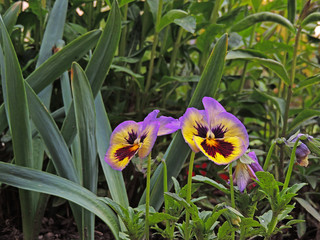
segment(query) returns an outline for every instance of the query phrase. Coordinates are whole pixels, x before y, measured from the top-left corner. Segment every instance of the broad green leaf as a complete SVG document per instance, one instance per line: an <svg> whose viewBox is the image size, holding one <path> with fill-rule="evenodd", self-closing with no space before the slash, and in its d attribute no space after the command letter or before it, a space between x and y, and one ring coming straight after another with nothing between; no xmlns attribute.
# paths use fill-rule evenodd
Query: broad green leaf
<svg viewBox="0 0 320 240"><path fill-rule="evenodd" d="M311 77L304 80L300 82L299 83L296 87L296 88L293 89L294 92L296 92L302 89L310 86L314 86L314 85L319 83L320 81L320 74L318 74L316 75Z"/></svg>
<svg viewBox="0 0 320 240"><path fill-rule="evenodd" d="M205 96L209 96L214 97L218 89L223 72L227 47L227 35L225 34L217 42L213 50L202 75L189 104L189 107L203 108L202 103L202 98ZM167 165L168 173L168 187L171 188L172 185L171 176L177 177L191 150L184 140L181 133L179 131L175 136L168 148L164 156ZM159 209L163 201L163 165L161 164L156 170L151 179L151 190L150 203L155 209ZM145 200L145 192L140 201L141 205Z"/></svg>
<svg viewBox="0 0 320 240"><path fill-rule="evenodd" d="M189 14L188 13L182 10L178 9L173 9L169 11L163 16L162 16L160 21L156 27L156 31L159 32L164 28L170 24L174 22L175 19L180 19L185 17Z"/></svg>
<svg viewBox="0 0 320 240"><path fill-rule="evenodd" d="M169 192L167 192L164 194L178 202L181 205L189 212L194 219L199 218L198 213L197 207L191 202L190 204L184 199L177 195L177 194Z"/></svg>
<svg viewBox="0 0 320 240"><path fill-rule="evenodd" d="M319 223L320 221L320 215L318 211L307 201L301 198L295 197L297 198L294 198L303 208L311 214L314 218L318 220Z"/></svg>
<svg viewBox="0 0 320 240"><path fill-rule="evenodd" d="M260 223L266 230L267 232L268 228L268 225L271 221L273 213L272 214L272 210L270 210L266 212L262 215L261 216L257 216L258 219Z"/></svg>
<svg viewBox="0 0 320 240"><path fill-rule="evenodd" d="M270 59L254 56L253 52L236 50L237 51L230 51L227 55L226 60L241 60L239 59L245 60L249 60L255 62L264 66L272 70L273 71L289 86L290 82L289 76L286 70L282 64L272 59Z"/></svg>
<svg viewBox="0 0 320 240"><path fill-rule="evenodd" d="M156 22L158 10L159 4L159 0L147 0L146 2L148 5L150 9L151 14L152 14L154 24Z"/></svg>
<svg viewBox="0 0 320 240"><path fill-rule="evenodd" d="M104 157L107 151L109 145L109 141L112 131L110 124L104 105L102 98L101 93L99 93L95 100L96 116L97 126L96 130L98 153L100 161L109 189L112 199L119 204L125 207L129 207L129 202L123 177L122 172L114 170L104 161Z"/></svg>
<svg viewBox="0 0 320 240"><path fill-rule="evenodd" d="M303 109L293 120L290 124L289 127L288 132L292 132L294 129L298 127L302 124L307 120L314 117L319 116L320 116L320 112L319 110L307 109Z"/></svg>
<svg viewBox="0 0 320 240"><path fill-rule="evenodd" d="M289 20L282 16L278 14L270 12L260 12L258 13L252 14L246 17L238 22L232 26L231 31L239 32L246 29L255 24L261 22L272 22L277 23L287 28L292 32L295 33L295 29L293 25Z"/></svg>
<svg viewBox="0 0 320 240"><path fill-rule="evenodd" d="M213 42L217 34L224 30L224 28L225 26L221 24L217 24L213 23L215 24L210 24L205 30L197 39L196 45L202 52L205 51L206 47L208 45L208 41L209 43Z"/></svg>
<svg viewBox="0 0 320 240"><path fill-rule="evenodd" d="M78 184L58 176L47 173L37 170L21 167L6 163L0 162L0 182L16 187L27 190L49 194L63 198L75 203L97 215L100 218L106 223L114 235L115 239L119 239L119 226L118 219L110 208L105 204L93 193Z"/></svg>
<svg viewBox="0 0 320 240"><path fill-rule="evenodd" d="M320 12L314 12L312 13L305 18L302 22L301 25L303 27L310 23L315 22L316 22L320 21Z"/></svg>
<svg viewBox="0 0 320 240"><path fill-rule="evenodd" d="M6 91L5 98L6 96L6 103L9 125L12 138L13 152L16 164L22 166L34 168L32 145L32 141L31 126L29 118L29 111L25 87L25 83L22 74L19 62L5 25L1 17L0 18L0 25L1 31L4 66L4 75L1 77L5 79L5 86L3 90ZM32 228L36 202L38 195L24 190L20 190L19 193L21 210L23 231L25 239L32 239L34 234Z"/></svg>
<svg viewBox="0 0 320 240"><path fill-rule="evenodd" d="M73 63L71 70L71 83L73 95L76 124L80 141L82 169L82 178L83 186L95 194L97 190L98 174L97 154L96 131L96 123L94 101L90 85L88 80L83 70L77 63ZM87 229L86 238L94 239L95 215L85 210L84 215L84 225L83 227Z"/></svg>
<svg viewBox="0 0 320 240"><path fill-rule="evenodd" d="M192 179L196 181L202 182L210 185L227 194L230 194L230 192L226 187L219 183L218 183L212 179L199 175L197 175L192 178Z"/></svg>
<svg viewBox="0 0 320 240"><path fill-rule="evenodd" d="M188 32L192 33L192 35L195 31L196 27L196 19L192 16L188 16L186 17L177 19L176 18L173 22L181 27Z"/></svg>
<svg viewBox="0 0 320 240"><path fill-rule="evenodd" d="M3 20L7 29L8 33L10 34L15 24L19 14L21 11L22 6L22 2L20 1L13 3L7 10L4 14L3 16Z"/></svg>
<svg viewBox="0 0 320 240"><path fill-rule="evenodd" d="M120 0L119 2L119 6L120 8L125 5L129 3L135 1L133 0Z"/></svg>

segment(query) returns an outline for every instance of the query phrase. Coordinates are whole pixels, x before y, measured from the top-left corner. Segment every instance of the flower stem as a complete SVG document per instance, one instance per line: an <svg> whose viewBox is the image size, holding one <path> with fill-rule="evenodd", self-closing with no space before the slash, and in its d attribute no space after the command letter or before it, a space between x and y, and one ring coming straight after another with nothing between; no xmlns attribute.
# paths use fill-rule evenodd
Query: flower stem
<svg viewBox="0 0 320 240"><path fill-rule="evenodd" d="M298 145L299 141L299 138L298 138L295 143L291 153L289 166L287 172L284 184L283 189L286 189L288 187L289 183L292 173L293 167L295 160L295 155L296 149Z"/></svg>
<svg viewBox="0 0 320 240"><path fill-rule="evenodd" d="M149 238L149 211L150 193L150 185L151 167L151 154L148 155L147 171L147 175L146 192L146 210L145 225L145 229L146 239L148 240Z"/></svg>
<svg viewBox="0 0 320 240"><path fill-rule="evenodd" d="M276 143L277 142L273 140L268 152L263 168L264 171L266 171L269 165L272 154Z"/></svg>
<svg viewBox="0 0 320 240"><path fill-rule="evenodd" d="M230 163L229 166L229 176L230 186L230 190L231 206L233 208L235 208L235 204L234 191L233 176L232 167L232 163ZM231 237L232 240L235 239L235 233L236 232L232 231L232 236L231 234L232 239Z"/></svg>
<svg viewBox="0 0 320 240"><path fill-rule="evenodd" d="M195 152L192 151L191 153L189 165L188 177L187 184L187 193L186 200L189 205L191 201L192 179L193 165L194 164ZM190 215L188 211L186 211L186 216L185 221L186 219L185 230L185 240L189 240L189 225Z"/></svg>

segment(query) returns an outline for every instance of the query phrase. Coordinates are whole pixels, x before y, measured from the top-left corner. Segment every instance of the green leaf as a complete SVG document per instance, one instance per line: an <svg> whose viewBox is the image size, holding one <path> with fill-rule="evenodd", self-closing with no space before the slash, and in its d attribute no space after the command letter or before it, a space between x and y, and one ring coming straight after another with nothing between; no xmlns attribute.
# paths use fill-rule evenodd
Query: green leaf
<svg viewBox="0 0 320 240"><path fill-rule="evenodd" d="M296 199L298 203L307 211L316 219L317 219L319 223L320 221L320 215L318 211L307 201L301 198L297 198L296 196L295 201Z"/></svg>
<svg viewBox="0 0 320 240"><path fill-rule="evenodd" d="M320 21L320 12L314 12L310 14L302 21L301 26L303 27L310 23L315 22L316 22Z"/></svg>
<svg viewBox="0 0 320 240"><path fill-rule="evenodd" d="M320 74L318 74L316 75L311 77L304 80L300 82L299 83L296 87L296 88L293 89L294 92L296 92L302 89L307 87L314 86L314 85L319 83L320 81Z"/></svg>
<svg viewBox="0 0 320 240"><path fill-rule="evenodd" d="M272 59L270 59L259 57L251 51L239 50L235 50L237 51L230 51L227 55L226 60L241 60L239 59L245 60L249 60L255 62L264 66L272 70L273 71L289 86L290 82L289 76L284 66L280 63Z"/></svg>
<svg viewBox="0 0 320 240"><path fill-rule="evenodd" d="M4 61L4 67L5 73L2 72L2 78L5 78L5 86L2 90L6 91L5 99L10 130L12 137L13 152L16 164L21 166L34 167L32 147L32 143L31 126L29 118L29 111L25 88L25 84L20 67L20 65L5 25L1 17L0 18L0 23ZM35 211L36 199L37 195L26 191L19 191L22 219L23 232L26 239L33 239L33 215Z"/></svg>
<svg viewBox="0 0 320 240"><path fill-rule="evenodd" d="M198 213L197 207L191 202L190 204L186 202L187 201L176 194L174 193L167 192L164 194L178 202L181 205L189 212L192 217L193 221L194 220L197 218L199 218Z"/></svg>
<svg viewBox="0 0 320 240"><path fill-rule="evenodd" d="M192 35L195 31L196 27L196 19L192 16L188 16L186 17L177 19L176 18L173 22L181 27L188 32L192 33Z"/></svg>
<svg viewBox="0 0 320 240"><path fill-rule="evenodd" d="M320 111L311 109L303 109L293 120L290 124L289 127L288 132L292 132L293 131L306 121L314 117L320 116Z"/></svg>
<svg viewBox="0 0 320 240"><path fill-rule="evenodd" d="M287 4L288 14L288 20L293 24L294 24L296 13L296 6L297 8L296 4L297 6L296 0L288 0Z"/></svg>
<svg viewBox="0 0 320 240"><path fill-rule="evenodd" d="M266 212L262 215L261 216L257 216L258 219L260 223L266 230L267 232L268 230L268 225L271 221L273 215L272 210L270 210Z"/></svg>
<svg viewBox="0 0 320 240"><path fill-rule="evenodd" d="M22 7L22 2L20 1L13 3L7 10L4 14L3 16L3 20L6 26L7 30L9 34L11 33L13 28L16 23L18 16L21 11Z"/></svg>
<svg viewBox="0 0 320 240"><path fill-rule="evenodd" d="M190 107L202 108L202 98L205 96L210 96L214 97L220 84L221 79L224 67L227 48L227 35L225 34L217 42L213 50L202 75L189 104ZM190 152L190 148L185 142L180 131L175 136L168 148L164 156L166 160L168 171L168 179L171 179L172 176L176 177L179 173ZM150 203L155 209L159 209L163 201L163 165L161 164L156 170L151 179L151 190ZM145 192L140 201L140 204L145 201ZM172 185L172 181L168 181L169 187L170 189Z"/></svg>
<svg viewBox="0 0 320 240"><path fill-rule="evenodd" d="M149 217L149 225L151 226L164 221L167 220L172 220L176 221L178 220L177 217L172 216L168 214L164 213L160 212L162 213L154 212L156 213L152 213Z"/></svg>
<svg viewBox="0 0 320 240"><path fill-rule="evenodd" d="M198 175L197 175L192 178L193 180L202 182L210 185L227 194L230 194L230 192L226 187L219 183L218 183L212 179L209 178L204 176Z"/></svg>
<svg viewBox="0 0 320 240"><path fill-rule="evenodd" d="M106 23L105 27L101 36L98 42L94 52L85 70L86 74L91 86L94 99L99 92L108 72L119 43L121 30L121 14L118 6L117 1L113 1L113 4Z"/></svg>
<svg viewBox="0 0 320 240"><path fill-rule="evenodd" d="M0 163L0 182L23 189L33 191L49 194L63 198L75 203L97 215L100 218L106 223L114 235L115 239L119 239L119 225L118 220L114 213L107 205L102 203L100 199L93 193L78 184L58 176L40 171L1 162Z"/></svg>
<svg viewBox="0 0 320 240"><path fill-rule="evenodd" d="M244 30L252 26L257 23L262 22L272 22L277 23L287 28L292 32L295 33L295 29L293 25L289 20L282 16L278 14L270 12L261 12L253 14L252 14L246 17L238 22L232 26L231 31L239 32Z"/></svg>
<svg viewBox="0 0 320 240"><path fill-rule="evenodd" d="M97 126L96 131L98 151L100 161L108 186L112 199L119 204L125 207L129 207L129 202L123 177L122 172L114 170L104 161L104 157L107 151L109 144L109 140L112 133L110 124L104 105L102 98L101 93L99 93L95 100L96 116Z"/></svg>
<svg viewBox="0 0 320 240"><path fill-rule="evenodd" d="M120 8L125 5L129 3L135 1L133 0L120 0L119 2L119 6Z"/></svg>
<svg viewBox="0 0 320 240"><path fill-rule="evenodd" d="M83 70L77 63L73 63L71 70L71 83L74 101L74 106L76 122L80 143L82 168L83 186L95 194L97 190L98 174L97 154L96 131L96 123L94 101L90 85L88 80ZM86 210L84 213L84 225L83 227L87 229L87 235L89 239L94 239L94 232L95 220L94 215Z"/></svg>
<svg viewBox="0 0 320 240"><path fill-rule="evenodd" d="M66 71L71 67L72 62L77 60L87 54L90 49L94 47L101 33L102 32L96 30L87 33L71 42L55 54L48 59L29 75L26 80L30 85L36 93L38 93L47 86L59 77Z"/></svg>
<svg viewBox="0 0 320 240"><path fill-rule="evenodd" d="M225 25L221 24L217 24L213 23L214 24L210 24L205 30L197 39L196 44L197 46L202 52L205 51L206 47L208 44L208 42L213 42L217 34L224 30L225 29Z"/></svg>
<svg viewBox="0 0 320 240"><path fill-rule="evenodd" d="M188 13L182 10L178 9L173 9L169 11L163 16L162 16L160 21L156 27L156 31L159 32L164 28L170 24L174 22L175 19L180 19L185 17L189 14Z"/></svg>

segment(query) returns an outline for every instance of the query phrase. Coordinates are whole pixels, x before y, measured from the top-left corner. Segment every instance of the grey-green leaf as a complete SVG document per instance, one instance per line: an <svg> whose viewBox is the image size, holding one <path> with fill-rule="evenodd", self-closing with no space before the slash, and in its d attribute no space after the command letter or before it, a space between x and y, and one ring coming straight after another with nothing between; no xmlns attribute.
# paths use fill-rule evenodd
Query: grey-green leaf
<svg viewBox="0 0 320 240"><path fill-rule="evenodd" d="M292 32L295 33L295 29L293 25L289 20L282 16L278 14L270 12L261 12L253 14L252 14L246 17L232 26L231 31L239 32L246 29L255 24L261 22L272 22L277 23L287 28Z"/></svg>
<svg viewBox="0 0 320 240"><path fill-rule="evenodd" d="M182 10L178 9L173 9L169 11L163 16L162 17L160 21L156 27L156 31L159 32L164 28L173 22L174 22L175 19L180 19L185 17L189 14L188 13Z"/></svg>

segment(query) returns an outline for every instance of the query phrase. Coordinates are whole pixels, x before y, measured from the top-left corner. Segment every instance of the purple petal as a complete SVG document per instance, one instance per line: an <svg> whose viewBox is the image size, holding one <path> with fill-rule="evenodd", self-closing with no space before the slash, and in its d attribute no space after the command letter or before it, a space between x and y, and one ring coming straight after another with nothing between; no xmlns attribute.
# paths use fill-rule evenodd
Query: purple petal
<svg viewBox="0 0 320 240"><path fill-rule="evenodd" d="M250 164L250 166L254 172L260 171L264 171L260 164L259 164L258 160L254 151L250 152L249 151L248 155L251 159L255 161L255 162Z"/></svg>
<svg viewBox="0 0 320 240"><path fill-rule="evenodd" d="M154 122L150 122L148 125L144 125L144 126L138 134L140 139L140 143L142 144L138 152L138 154L140 158L144 158L151 152L152 148L153 147L156 140L160 125L158 121L152 121Z"/></svg>
<svg viewBox="0 0 320 240"><path fill-rule="evenodd" d="M152 121L156 120L157 116L159 112L159 110L154 110L148 114L145 118L143 122L147 124Z"/></svg>
<svg viewBox="0 0 320 240"><path fill-rule="evenodd" d="M160 127L158 132L158 136L167 135L165 134L170 134L180 129L180 121L177 119L172 118L172 117L161 116L156 120L160 123Z"/></svg>
<svg viewBox="0 0 320 240"><path fill-rule="evenodd" d="M204 97L202 100L205 110L208 121L209 124L212 121L216 115L222 112L226 112L226 111L222 105L217 101L214 99L210 97Z"/></svg>
<svg viewBox="0 0 320 240"><path fill-rule="evenodd" d="M254 172L249 165L243 163L239 161L238 160L237 164L233 177L235 185L237 185L240 191L243 192L246 187L252 180L251 178L257 179L257 178Z"/></svg>

